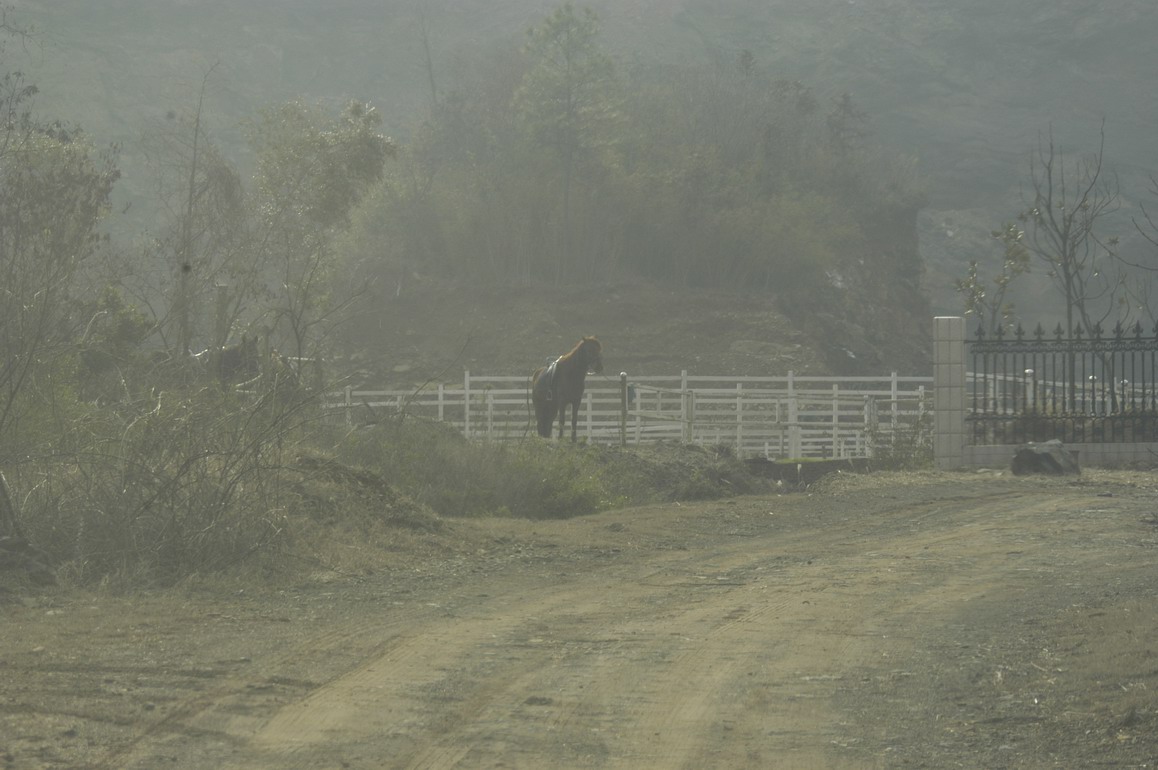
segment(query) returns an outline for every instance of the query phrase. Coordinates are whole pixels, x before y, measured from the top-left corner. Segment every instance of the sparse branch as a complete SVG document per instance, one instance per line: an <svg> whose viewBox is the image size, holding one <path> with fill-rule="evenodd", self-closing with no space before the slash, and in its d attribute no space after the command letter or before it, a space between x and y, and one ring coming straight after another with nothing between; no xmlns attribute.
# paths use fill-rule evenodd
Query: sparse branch
<svg viewBox="0 0 1158 770"><path fill-rule="evenodd" d="M199 170L199 158L201 142L201 126L206 88L210 76L219 63L215 63L204 74L199 92L193 124L191 159L188 170L188 177L185 206L181 223L181 231L178 256L178 280L177 299L178 343L180 352L188 350L191 344L191 330L190 319L191 309L190 284L193 272L193 255L192 251L194 211L199 196L197 180Z"/></svg>
<svg viewBox="0 0 1158 770"><path fill-rule="evenodd" d="M1055 144L1051 128L1040 140L1030 162L1030 184L1032 188L1028 207L1018 217L1029 226L1028 249L1046 268L1065 304L1067 326L1072 330L1078 323L1089 332L1112 312L1114 298L1123 287L1124 279L1115 263L1102 257L1114 257L1115 238L1105 238L1098 232L1105 218L1119 208L1119 192L1116 178L1107 179L1104 163L1104 122L1098 149L1094 154L1073 164L1071 175L1064 153Z"/></svg>
<svg viewBox="0 0 1158 770"><path fill-rule="evenodd" d="M966 315L975 314L982 319L982 324L991 332L1011 324L1015 315L1015 306L1006 300L1006 296L1013 281L1030 270L1030 253L1024 243L1024 232L1013 223L1006 223L1002 229L991 233L992 237L1002 243L1004 248L1002 267L999 273L991 279L992 288L980 277L978 263L971 260L966 278L955 280L955 290L963 297Z"/></svg>
<svg viewBox="0 0 1158 770"><path fill-rule="evenodd" d="M1158 222L1144 204L1140 204L1143 222L1139 222L1137 218L1132 218L1132 222L1141 236L1154 246L1158 248ZM1151 174L1150 179L1151 184L1149 193L1158 199L1158 179ZM1145 270L1154 270L1158 268L1153 266L1131 265Z"/></svg>

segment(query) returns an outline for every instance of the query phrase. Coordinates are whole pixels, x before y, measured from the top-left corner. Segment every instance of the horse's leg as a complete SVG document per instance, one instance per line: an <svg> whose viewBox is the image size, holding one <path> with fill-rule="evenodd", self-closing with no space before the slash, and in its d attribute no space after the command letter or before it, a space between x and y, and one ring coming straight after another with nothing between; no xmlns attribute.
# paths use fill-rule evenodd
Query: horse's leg
<svg viewBox="0 0 1158 770"><path fill-rule="evenodd" d="M571 439L573 443L577 440L577 423L579 406L580 402L578 401L573 401L571 407L572 411L571 414Z"/></svg>
<svg viewBox="0 0 1158 770"><path fill-rule="evenodd" d="M558 437L561 441L564 436L567 407L566 401L558 404L558 424L559 426Z"/></svg>
<svg viewBox="0 0 1158 770"><path fill-rule="evenodd" d="M539 436L549 438L553 428L554 416L549 412L547 405L536 399L535 398L534 403L536 426L536 431Z"/></svg>

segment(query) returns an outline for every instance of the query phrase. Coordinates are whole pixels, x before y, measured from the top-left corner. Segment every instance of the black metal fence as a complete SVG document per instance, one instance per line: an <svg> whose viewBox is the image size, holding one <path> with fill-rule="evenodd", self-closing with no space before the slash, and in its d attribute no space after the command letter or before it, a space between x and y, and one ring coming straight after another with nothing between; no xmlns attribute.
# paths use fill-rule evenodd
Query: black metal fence
<svg viewBox="0 0 1158 770"><path fill-rule="evenodd" d="M1039 326L1029 335L1020 326L1009 335L999 330L988 337L980 327L967 344L969 413L966 419L974 444L1012 444L1053 439L1074 443L1143 442L1158 441L1158 323L1147 335L1139 322L1127 330L1119 323L1107 337L1099 325L1088 335L1079 328L1069 334L1059 325L1050 336Z"/></svg>

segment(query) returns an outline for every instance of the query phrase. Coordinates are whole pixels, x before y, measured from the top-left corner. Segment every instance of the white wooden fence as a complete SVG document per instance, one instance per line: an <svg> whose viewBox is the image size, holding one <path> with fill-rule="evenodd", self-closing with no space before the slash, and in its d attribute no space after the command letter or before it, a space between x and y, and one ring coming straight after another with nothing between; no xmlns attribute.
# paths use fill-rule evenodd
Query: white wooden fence
<svg viewBox="0 0 1158 770"><path fill-rule="evenodd" d="M839 458L872 456L873 448L902 432L918 430L931 408L931 377L910 376L864 377L820 377L810 376L748 377L690 376L686 371L674 376L614 377L589 376L579 419L579 436L592 443L645 443L665 439L703 445L730 444L742 457L793 458ZM352 424L377 421L399 413L450 423L471 439L514 440L535 435L535 423L527 376L481 376L465 373L462 387L434 384L419 390L377 390L349 388L327 394L322 405L327 413Z"/></svg>

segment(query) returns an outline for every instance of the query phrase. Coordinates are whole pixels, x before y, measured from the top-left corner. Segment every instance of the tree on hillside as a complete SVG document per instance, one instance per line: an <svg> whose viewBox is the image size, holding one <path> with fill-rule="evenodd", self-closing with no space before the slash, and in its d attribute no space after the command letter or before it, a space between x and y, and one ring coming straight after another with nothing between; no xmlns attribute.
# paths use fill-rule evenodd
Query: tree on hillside
<svg viewBox="0 0 1158 770"><path fill-rule="evenodd" d="M838 98L825 119L825 126L829 144L840 158L844 158L862 146L863 142L872 134L868 127L869 118L868 113L856 106L850 93L845 92Z"/></svg>
<svg viewBox="0 0 1158 770"><path fill-rule="evenodd" d="M838 184L832 171L840 166L826 130L826 115L807 85L779 79L752 60L730 67L634 67L619 79L591 81L591 111L567 112L568 95L566 72L557 59L513 56L507 48L466 65L442 92L443 98L416 127L382 185L355 217L351 266L389 278L389 299L403 275L435 275L452 280L532 286L535 281L602 281L632 275L682 287L766 292L801 309L834 308L862 320L882 305L886 322L906 323L914 312L921 267L914 233L919 197L911 192L912 168L860 145L844 161L857 184ZM561 199L566 199L567 244L564 258ZM892 331L873 315L873 326ZM568 174L566 148L573 150Z"/></svg>
<svg viewBox="0 0 1158 770"><path fill-rule="evenodd" d="M438 103L408 131L409 141L399 149L397 162L390 164L384 182L355 217L353 245L358 270L379 275L382 290L400 291L405 274L437 273L465 280L526 283L544 273L543 264L558 258L559 248L548 245L551 213L558 210L550 156L523 129L510 104L529 66L526 57L514 46L502 46L463 66Z"/></svg>
<svg viewBox="0 0 1158 770"><path fill-rule="evenodd" d="M0 234L0 458L26 437L22 417L50 407L56 394L56 375L66 364L86 321L73 313L76 297L84 291L78 279L83 266L104 242L98 227L109 206L109 196L119 174L112 160L113 151L98 152L77 128L34 120L30 107L36 88L26 83L17 71L0 76Z"/></svg>
<svg viewBox="0 0 1158 770"><path fill-rule="evenodd" d="M595 150L610 138L608 130L617 117L615 68L610 58L598 46L599 24L595 12L585 7L578 14L570 3L565 3L541 24L529 31L525 51L532 63L515 96L516 109L533 138L557 156L561 170L562 224L560 259L556 262L555 281L560 281L563 270L570 267L573 253L573 235L571 226L573 185L577 166L583 154Z"/></svg>
<svg viewBox="0 0 1158 770"><path fill-rule="evenodd" d="M824 131L824 118L810 89L801 83L778 79L749 63L733 68L635 72L634 97L625 107L631 117L622 148L632 193L620 206L634 216L626 250L645 273L666 280L676 279L686 286L770 291L785 298L811 297L835 283L847 286L851 273L843 265L862 257L863 238L854 205L858 191L840 189L828 182L832 165Z"/></svg>
<svg viewBox="0 0 1158 770"><path fill-rule="evenodd" d="M331 293L334 264L333 237L347 222L353 208L381 178L386 160L396 154L394 142L379 132L381 117L372 107L356 102L349 103L337 120L329 119L319 110L295 101L264 111L254 128L253 141L258 160L255 180L258 218L256 245L266 283L264 325L287 342L293 355L312 356L319 331L346 302Z"/></svg>

